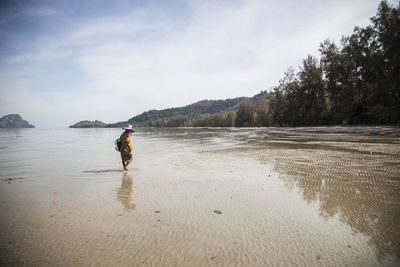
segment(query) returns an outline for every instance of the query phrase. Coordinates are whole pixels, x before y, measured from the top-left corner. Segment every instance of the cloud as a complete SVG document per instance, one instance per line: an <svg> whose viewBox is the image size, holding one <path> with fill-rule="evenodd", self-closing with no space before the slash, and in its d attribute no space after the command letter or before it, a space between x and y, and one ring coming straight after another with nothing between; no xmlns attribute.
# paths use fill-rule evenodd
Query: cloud
<svg viewBox="0 0 400 267"><path fill-rule="evenodd" d="M7 109L15 108L34 115L32 122L39 121L39 126L66 126L82 119L96 119L113 122L127 119L148 109L185 105L203 99L218 99L240 96L249 96L275 85L289 66L298 66L308 53L317 55L319 43L328 37L337 41L344 35L351 33L354 25L367 25L369 17L375 14L378 1L265 1L173 1L174 5L168 8L155 2L151 5L141 6L125 4L118 8L124 12L102 14L94 9L92 16L69 17L70 11L59 13L59 18L51 12L59 12L60 8L38 8L30 13L53 16L47 23L67 21L66 26L34 36L29 49L11 54L0 66L0 91L6 97L1 100L0 112L7 113ZM21 103L10 103L20 93L28 97Z"/></svg>
<svg viewBox="0 0 400 267"><path fill-rule="evenodd" d="M62 12L59 10L58 9L47 6L36 6L25 9L23 9L21 13L22 16L26 16L43 17L49 16L60 15Z"/></svg>

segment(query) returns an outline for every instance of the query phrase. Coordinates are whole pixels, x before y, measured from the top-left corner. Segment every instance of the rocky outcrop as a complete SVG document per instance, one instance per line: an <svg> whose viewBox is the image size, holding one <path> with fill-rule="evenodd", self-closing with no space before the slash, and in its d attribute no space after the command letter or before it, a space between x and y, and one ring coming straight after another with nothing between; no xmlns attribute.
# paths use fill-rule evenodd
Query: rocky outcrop
<svg viewBox="0 0 400 267"><path fill-rule="evenodd" d="M103 128L107 126L107 124L103 122L97 120L93 121L92 121L84 120L86 121L81 121L73 125L69 126L69 128Z"/></svg>
<svg viewBox="0 0 400 267"><path fill-rule="evenodd" d="M0 128L35 128L35 127L25 120L23 120L21 116L18 114L8 114L10 115L6 115L1 118L0 119Z"/></svg>

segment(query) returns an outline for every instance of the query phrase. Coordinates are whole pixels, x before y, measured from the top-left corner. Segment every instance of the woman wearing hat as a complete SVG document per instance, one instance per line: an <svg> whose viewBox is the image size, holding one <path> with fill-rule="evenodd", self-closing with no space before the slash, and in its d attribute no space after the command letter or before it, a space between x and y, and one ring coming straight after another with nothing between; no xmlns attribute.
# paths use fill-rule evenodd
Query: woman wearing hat
<svg viewBox="0 0 400 267"><path fill-rule="evenodd" d="M120 137L121 141L121 145L120 149L122 162L124 170L127 170L127 166L131 163L133 159L132 154L132 150L133 150L131 142L131 137L134 130L133 130L131 125L129 123L128 127L122 128L125 130Z"/></svg>

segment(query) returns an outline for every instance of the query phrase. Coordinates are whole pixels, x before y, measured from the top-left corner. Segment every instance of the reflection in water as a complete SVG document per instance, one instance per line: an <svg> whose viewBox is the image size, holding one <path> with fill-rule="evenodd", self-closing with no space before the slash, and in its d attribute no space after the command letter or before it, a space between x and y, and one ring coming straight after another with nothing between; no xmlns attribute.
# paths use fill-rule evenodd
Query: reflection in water
<svg viewBox="0 0 400 267"><path fill-rule="evenodd" d="M124 206L124 210L127 211L132 211L135 209L136 205L131 202L132 201L133 191L133 180L127 172L124 172L121 183L121 187L117 189L117 198Z"/></svg>
<svg viewBox="0 0 400 267"><path fill-rule="evenodd" d="M365 235L369 239L369 244L375 248L378 259L382 261L386 258L392 258L396 262L400 262L400 232L399 228L400 210L400 127L328 127L306 128L272 128L258 129L160 129L157 135L170 141L187 142L193 144L207 145L210 149L214 144L218 150L230 149L244 151L248 150L251 157L258 150L263 161L272 162L286 185L290 189L299 188L305 202L318 202L321 216L327 218L338 216L342 222L351 227L354 232Z"/></svg>
<svg viewBox="0 0 400 267"><path fill-rule="evenodd" d="M149 211L153 200L160 204L179 187L173 200L169 225L161 224L157 228L147 224L147 215L142 213L135 217L135 229L129 229L130 239L124 239L127 227L133 223L129 215L116 220L123 227L111 227L105 223L92 224L93 218L101 222L113 222L105 218L113 214L113 208L105 210L97 201L107 205L108 201L92 197L94 192L108 192L108 184L117 174L110 163L115 160L115 167L119 166L118 155L110 151L119 129L20 130L24 138L16 138L16 132L0 130L0 175L5 179L28 178L26 182L15 184L1 182L0 221L2 228L0 232L0 261L10 265L24 264L37 265L40 260L57 265L88 265L93 262L103 262L107 265L128 265L134 262L147 262L150 266L162 263L173 265L266 265L269 260L276 265L346 265L346 260L354 255L353 263L376 263L375 255L366 254L374 251L383 264L400 265L400 233L399 229L400 207L400 128L366 127L355 128L350 127L292 129L282 128L250 129L139 129L136 134L138 141L135 146L140 166L147 173L134 178L151 178L151 184L159 182L160 172L167 170L163 185L154 189L142 187L141 198L150 205L143 208ZM258 185L269 190L282 189L274 178L266 178L261 166L256 165L256 172L251 172L255 157L261 157L273 165L288 187L299 191L305 202L316 203L308 209L302 204L293 206L304 208L294 213L308 215L318 206L322 217L333 224L325 225L323 220L317 220L315 225L302 217L291 217L291 209L272 208L273 204L283 203L286 208L288 194L271 194L263 199L271 200L263 212L262 196L266 191L257 189ZM134 211L137 198L133 200L133 179L125 172L121 177L121 186L115 186L116 197L126 211ZM227 211L217 217L211 215L216 203ZM170 159L180 159L183 172L176 172ZM195 163L200 154L199 169L186 165L186 158ZM247 166L250 175L234 181L242 172ZM112 230L109 238L98 233L102 230ZM192 201L203 201L193 213ZM326 229L334 231L337 226L337 232L317 236ZM75 177L85 177L88 181L71 182ZM82 185L83 189L76 195L74 187ZM84 201L85 207L75 201L77 196ZM354 239L347 233L350 228L356 233ZM105 246L110 253L99 255L96 251L105 251ZM252 157L249 161L237 162L244 157ZM304 240L297 240L305 229ZM53 188L64 193L51 194ZM79 246L84 240L91 246ZM155 195L160 192L167 193L159 198ZM92 207L90 214L86 214L86 207ZM93 182L93 178L101 179L102 183ZM111 166L105 170L95 166ZM254 184L246 182L254 176ZM305 227L295 223L311 223ZM146 233L141 242L134 242ZM248 211L252 204L256 204L254 210ZM369 240L370 246L366 247L364 240ZM121 205L115 202L106 207ZM334 240L325 239L337 234ZM209 166L209 171L198 173ZM297 196L289 199L300 201ZM204 181L197 181L201 177L205 177ZM344 224L338 225L337 218ZM69 209L60 209L63 205ZM237 205L228 208L233 203Z"/></svg>
<svg viewBox="0 0 400 267"><path fill-rule="evenodd" d="M340 220L351 227L355 232L365 234L369 239L369 243L375 247L378 259L382 260L386 257L394 257L397 262L400 258L400 233L399 229L400 213L400 155L374 155L362 153L350 153L342 151L331 151L316 149L297 149L294 145L291 150L286 148L268 150L268 155L263 157L269 161L274 162L275 170L285 176L281 177L289 189L299 188L305 201L309 203L316 201L319 203L321 216L328 217L339 215Z"/></svg>
<svg viewBox="0 0 400 267"><path fill-rule="evenodd" d="M122 170L120 169L106 169L104 170L86 170L81 172L86 173L91 173L98 174L103 173L118 172L122 172Z"/></svg>

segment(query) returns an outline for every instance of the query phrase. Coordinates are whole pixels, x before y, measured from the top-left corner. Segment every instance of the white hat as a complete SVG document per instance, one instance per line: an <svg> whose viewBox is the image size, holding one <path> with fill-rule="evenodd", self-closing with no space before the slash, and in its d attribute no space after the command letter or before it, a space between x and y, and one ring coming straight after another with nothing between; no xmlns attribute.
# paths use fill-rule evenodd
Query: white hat
<svg viewBox="0 0 400 267"><path fill-rule="evenodd" d="M128 124L128 126L123 128L125 130L130 130L134 131L132 127L132 125Z"/></svg>

